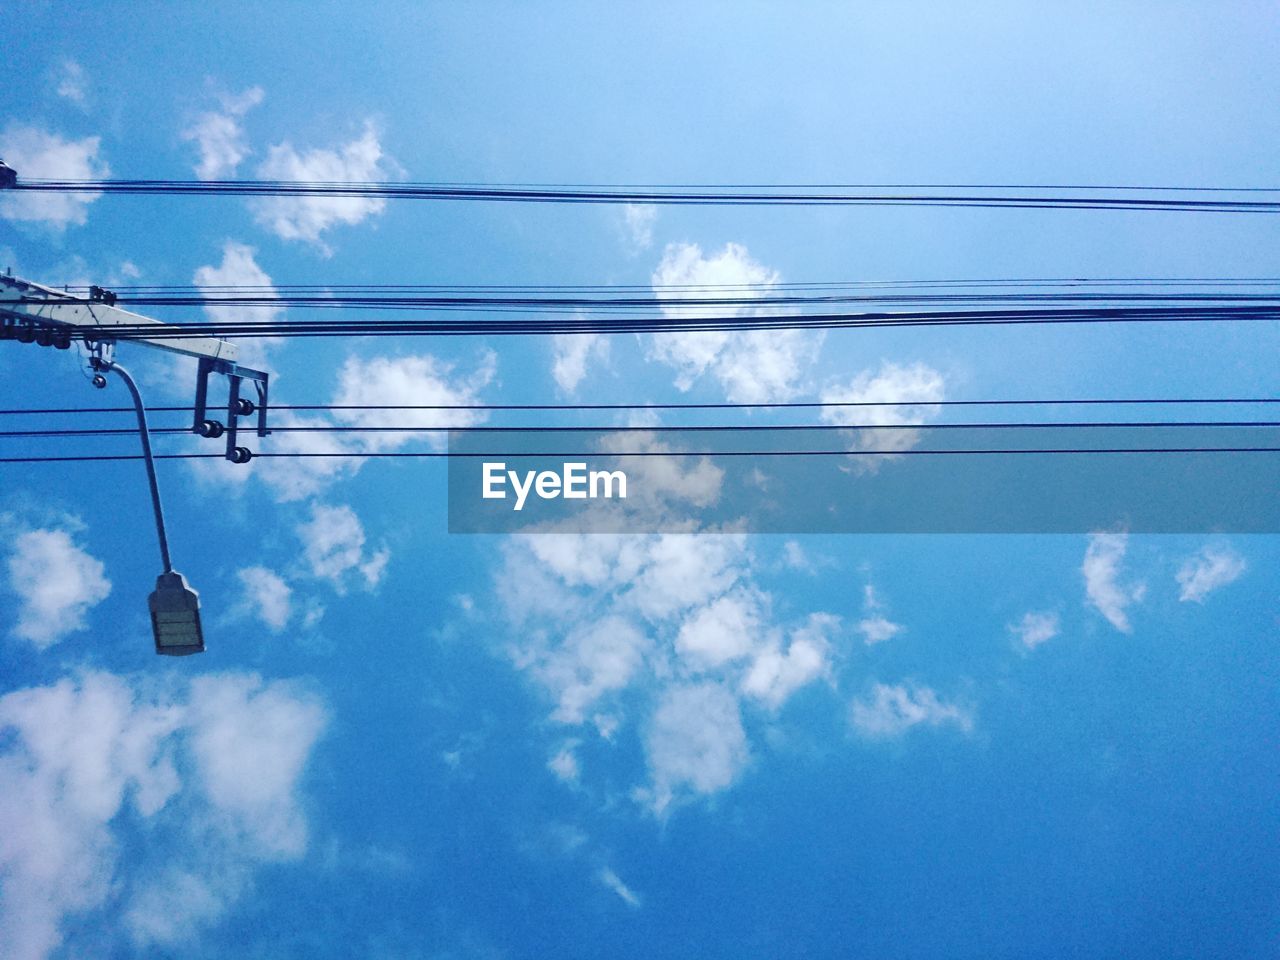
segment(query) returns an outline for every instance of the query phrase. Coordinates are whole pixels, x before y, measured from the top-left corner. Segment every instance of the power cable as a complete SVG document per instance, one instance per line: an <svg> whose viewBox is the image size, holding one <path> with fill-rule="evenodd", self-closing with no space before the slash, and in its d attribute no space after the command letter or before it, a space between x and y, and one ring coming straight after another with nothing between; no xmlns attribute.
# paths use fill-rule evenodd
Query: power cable
<svg viewBox="0 0 1280 960"><path fill-rule="evenodd" d="M326 310L375 307L382 310L530 312L563 311L705 310L713 307L794 308L840 304L886 304L890 305L943 304L1146 303L1170 304L1189 303L1280 304L1280 294L1210 292L1190 293L1064 293L1010 294L958 293L779 295L745 293L738 296L671 297L597 296L477 296L323 292L319 294L269 291L260 292L188 293L134 293L113 291L118 305L215 308L236 307L303 307ZM61 305L92 305L98 301L88 297L66 297L54 301ZM7 302L26 305L45 305L51 301L44 297L22 297Z"/></svg>
<svg viewBox="0 0 1280 960"><path fill-rule="evenodd" d="M633 185L587 186L435 183L335 182L267 180L79 179L20 179L11 189L23 191L117 194L365 197L432 200L607 204L627 203L697 205L807 205L934 206L985 208L1184 211L1280 213L1280 200L1222 199L1233 192L1253 196L1280 192L1272 188L1134 187L1102 187L1090 185L751 185ZM1151 196L1159 192L1171 193L1170 197ZM1018 193L994 193L999 190L1022 191Z"/></svg>
<svg viewBox="0 0 1280 960"><path fill-rule="evenodd" d="M643 317L557 317L538 319L445 320L441 319L310 321L205 321L163 324L123 324L102 328L70 327L73 339L158 340L203 336L230 338L262 337L439 336L496 336L601 333L737 332L759 330L828 329L1066 324L1156 323L1273 321L1280 318L1280 305L1259 306L1123 307L954 311L925 311L807 314L779 314L709 317L685 316ZM11 338L15 327L0 328Z"/></svg>
<svg viewBox="0 0 1280 960"><path fill-rule="evenodd" d="M924 424L901 423L801 424L765 425L761 424L620 426L600 425L528 426L524 425L504 426L453 424L429 425L291 425L272 428L271 433L438 433L452 431L474 433L660 433L737 432L764 433L768 432L878 430L886 431L1072 429L1207 428L1280 428L1280 421L1147 421L1073 422L1051 421L1047 422L1019 422ZM0 431L0 438L57 438L91 436L137 436L137 431L124 428L64 429ZM154 428L150 432L157 435L191 435L191 428Z"/></svg>
<svg viewBox="0 0 1280 960"><path fill-rule="evenodd" d="M912 407L1063 406L1164 405L1267 404L1280 403L1280 397L1235 398L1180 398L1099 398L847 401L824 401L612 403L420 404L271 404L271 410L324 412L338 410L361 411L373 410L438 411L626 411L667 410L732 410ZM117 407L93 408L77 407L73 408L22 408L0 409L0 415L65 415L133 413L133 408ZM157 406L149 408L151 412L173 412L192 414L192 406Z"/></svg>
<svg viewBox="0 0 1280 960"><path fill-rule="evenodd" d="M818 456L915 456L988 455L1159 454L1280 453L1280 447L1245 446L1241 447L1056 448L1032 448L868 451L847 449L719 451L638 451L626 452L606 451L590 454L610 458L659 457L768 457L778 458ZM303 452L255 453L253 459L300 459L333 458L349 459L561 458L586 456L583 451L562 451L462 452L458 451L370 452L339 451L320 453ZM106 462L143 460L142 455L73 455L48 457L0 457L0 463ZM223 454L157 454L154 459L223 459Z"/></svg>

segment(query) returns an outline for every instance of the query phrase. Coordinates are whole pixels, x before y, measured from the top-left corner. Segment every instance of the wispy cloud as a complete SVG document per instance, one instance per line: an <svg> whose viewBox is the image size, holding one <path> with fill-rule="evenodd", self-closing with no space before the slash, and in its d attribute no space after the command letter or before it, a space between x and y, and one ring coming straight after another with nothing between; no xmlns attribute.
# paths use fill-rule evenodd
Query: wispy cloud
<svg viewBox="0 0 1280 960"><path fill-rule="evenodd" d="M263 864L297 860L306 850L308 829L298 785L327 721L325 708L314 696L286 682L267 683L253 674L207 674L178 689L105 673L90 673L50 685L17 690L0 698L0 861L5 884L0 904L0 942L12 960L42 960L55 952L79 925L68 926L67 919L102 909L124 918L124 930L136 946L158 945L171 951L223 915ZM72 955L101 952L101 943L74 942L67 947ZM145 826L140 838L120 824L126 811Z"/></svg>
<svg viewBox="0 0 1280 960"><path fill-rule="evenodd" d="M793 623L779 623L768 596L755 584L746 537L731 535L576 535L542 534L509 539L503 546L504 561L494 576L499 613L509 630L508 656L551 701L551 720L615 741L628 716L640 711L641 736L646 746L648 780L633 793L639 803L661 816L680 803L731 788L743 771L750 751L742 715L744 708L777 713L799 689L831 675L832 641L841 621L827 613L812 613Z"/></svg>
<svg viewBox="0 0 1280 960"><path fill-rule="evenodd" d="M1009 631L1026 649L1031 650L1052 639L1060 634L1060 620L1058 614L1051 612L1027 612L1017 623L1009 625Z"/></svg>
<svg viewBox="0 0 1280 960"><path fill-rule="evenodd" d="M871 584L867 584L864 588L863 617L855 627L862 635L865 643L869 646L884 642L896 636L905 629L902 625L893 622L887 618L885 605Z"/></svg>
<svg viewBox="0 0 1280 960"><path fill-rule="evenodd" d="M379 426L386 424L387 411L376 407L456 407L480 403L483 390L496 376L496 357L486 350L473 370L465 372L430 354L392 356L350 357L340 366L331 402L337 409L326 415L304 415L278 409L272 414L274 428L298 427L314 429L279 430L273 435L272 452L308 454L304 457L253 461L246 465L233 465L221 460L191 462L210 465L196 471L202 481L217 483L222 490L233 484L243 484L251 477L261 480L281 503L319 496L335 484L358 473L367 460L361 454L399 449L416 442L434 450L443 449L449 426L466 426L483 421L484 411L460 409L397 409L396 422L409 430L348 433L316 428Z"/></svg>
<svg viewBox="0 0 1280 960"><path fill-rule="evenodd" d="M1213 544L1205 547L1195 555L1187 558L1177 571L1176 580L1180 587L1179 601L1202 603L1210 593L1237 580L1247 570L1247 564L1241 556L1225 544Z"/></svg>
<svg viewBox="0 0 1280 960"><path fill-rule="evenodd" d="M348 505L330 506L317 503L312 505L310 518L295 529L303 548L303 558L313 576L330 581L341 593L350 574L357 574L364 587L371 590L377 586L384 572L391 553L384 547L370 554L365 549L365 532L357 514Z"/></svg>
<svg viewBox="0 0 1280 960"><path fill-rule="evenodd" d="M626 203L622 209L623 226L629 252L635 256L652 246L654 237L654 228L658 215L657 207L652 204Z"/></svg>
<svg viewBox="0 0 1280 960"><path fill-rule="evenodd" d="M24 179L87 180L101 179L110 175L109 166L99 158L100 137L92 136L77 140L68 140L55 133L11 122L0 133L0 157ZM101 192L59 193L6 191L0 194L0 216L15 221L40 223L59 231L70 225L83 225L87 220L88 207L101 196Z"/></svg>
<svg viewBox="0 0 1280 960"><path fill-rule="evenodd" d="M609 358L610 347L608 338L600 334L555 334L552 341L553 357L552 375L557 385L563 392L572 394L587 375L589 361L604 362Z"/></svg>
<svg viewBox="0 0 1280 960"><path fill-rule="evenodd" d="M640 897L625 884L611 868L603 867L599 874L600 881L611 890L630 907L634 909L640 908L642 904Z"/></svg>
<svg viewBox="0 0 1280 960"><path fill-rule="evenodd" d="M919 726L936 727L944 725L951 725L966 733L973 729L972 713L958 704L945 702L929 687L906 684L891 685L876 683L868 696L854 701L851 708L851 718L856 731L866 738L875 739L896 738Z"/></svg>
<svg viewBox="0 0 1280 960"><path fill-rule="evenodd" d="M750 754L737 698L720 684L706 683L673 686L665 690L658 703L645 739L646 754L652 778L652 786L638 794L658 814L664 813L682 788L703 795L721 791L732 785L748 762Z"/></svg>
<svg viewBox="0 0 1280 960"><path fill-rule="evenodd" d="M353 140L330 148L297 149L287 141L272 146L256 171L259 178L269 180L327 182L355 182L380 181L388 178L392 166L384 153L378 132L372 122L367 122L362 134ZM367 196L258 197L249 202L258 223L282 239L306 241L327 257L333 252L322 237L336 226L357 224L382 212L387 204L384 198Z"/></svg>
<svg viewBox="0 0 1280 960"><path fill-rule="evenodd" d="M86 552L67 529L52 528L22 531L13 539L7 565L10 588L19 599L17 624L13 628L14 636L32 643L39 649L46 649L70 634L88 629L88 613L111 593L111 583L106 577L103 563Z"/></svg>
<svg viewBox="0 0 1280 960"><path fill-rule="evenodd" d="M87 105L88 80L82 65L73 59L67 58L61 61L56 69L55 80L55 90L58 96L64 98L83 110Z"/></svg>
<svg viewBox="0 0 1280 960"><path fill-rule="evenodd" d="M576 750L580 741L573 739L565 742L548 762L547 767L562 781L568 783L574 783L578 781L580 770Z"/></svg>
<svg viewBox="0 0 1280 960"><path fill-rule="evenodd" d="M904 365L885 361L878 369L863 370L845 385L829 385L820 393L823 403L845 403L853 406L832 406L824 408L821 415L826 423L850 425L850 431L841 431L851 451L905 451L918 445L922 432L916 429L939 412L938 402L945 398L945 379L940 372L922 363ZM873 472L881 468L890 457L882 454L853 454L851 458L859 472ZM867 429L856 429L859 424Z"/></svg>
<svg viewBox="0 0 1280 960"><path fill-rule="evenodd" d="M714 377L731 402L768 402L788 399L799 393L810 365L816 360L822 341L822 334L800 330L775 330L747 332L670 332L647 337L647 357L675 368L677 388L685 392L704 376ZM782 280L778 273L753 260L745 246L729 242L722 250L708 257L696 244L669 244L651 278L658 300L728 297L756 298L765 295ZM707 306L663 305L662 313L670 318L777 315L786 312L775 307L755 307L749 303L737 306Z"/></svg>
<svg viewBox="0 0 1280 960"><path fill-rule="evenodd" d="M830 676L832 639L840 624L839 618L831 614L813 613L805 623L791 631L785 649L779 639L768 643L757 654L742 682L742 690L746 695L757 699L773 710L777 710L799 689L820 678Z"/></svg>
<svg viewBox="0 0 1280 960"><path fill-rule="evenodd" d="M1099 534L1091 534L1081 570L1085 581L1087 603L1097 609L1118 631L1131 634L1132 630L1126 608L1145 597L1145 583L1120 584L1121 567L1127 548L1127 534Z"/></svg>
<svg viewBox="0 0 1280 960"><path fill-rule="evenodd" d="M271 278L256 261L257 250L248 245L228 238L222 245L222 259L220 264L200 266L194 273L193 282L204 293L214 296L227 294L226 288L252 288L255 294L266 299L277 299L277 293ZM238 304L206 305L202 308L210 321L229 324L278 321L284 317L284 308L275 304L260 305ZM269 369L268 351L283 342L283 337L260 336L240 341L240 363L250 367Z"/></svg>
<svg viewBox="0 0 1280 960"><path fill-rule="evenodd" d="M292 590L284 579L271 569L261 566L253 566L236 571L243 591L241 606L244 611L260 620L273 632L278 633L288 624L293 612Z"/></svg>
<svg viewBox="0 0 1280 960"><path fill-rule="evenodd" d="M682 623L676 637L675 646L682 657L696 667L716 668L741 659L750 654L762 635L763 597L758 591L737 587L698 610Z"/></svg>
<svg viewBox="0 0 1280 960"><path fill-rule="evenodd" d="M219 94L219 109L202 112L181 134L183 140L195 143L200 154L195 167L196 176L202 180L226 179L234 175L239 165L251 152L243 129L242 120L247 112L262 102L265 94L261 87L253 86L238 94Z"/></svg>

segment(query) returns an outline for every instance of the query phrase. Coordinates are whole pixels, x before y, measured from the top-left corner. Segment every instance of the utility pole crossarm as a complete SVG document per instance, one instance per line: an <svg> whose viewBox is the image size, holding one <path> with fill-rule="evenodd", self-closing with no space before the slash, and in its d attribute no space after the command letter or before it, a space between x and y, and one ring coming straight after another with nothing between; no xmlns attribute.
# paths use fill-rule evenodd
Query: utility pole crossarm
<svg viewBox="0 0 1280 960"><path fill-rule="evenodd" d="M86 302L63 291L15 277L0 275L0 318L8 325L14 322L76 328L78 332L97 331L100 339L111 340L111 328L123 326L133 327L153 325L159 328L169 327L164 323L117 307L105 301ZM235 365L239 351L234 343L208 336L149 338L132 336L128 340L175 353Z"/></svg>
<svg viewBox="0 0 1280 960"><path fill-rule="evenodd" d="M171 325L118 308L113 294L93 285L87 298L12 276L0 275L0 338L68 349L73 338L85 340L94 369L111 369L110 355L116 340L112 328L155 327L157 337L130 335L126 341L198 359L192 432L207 438L226 437L225 458L235 463L248 463L253 453L239 444L239 419L256 413L256 433L260 438L269 435L267 423L269 373L240 366L236 344L210 336L171 336ZM214 373L227 376L229 384L225 423L208 417L208 379ZM253 381L258 402L240 396L243 380Z"/></svg>

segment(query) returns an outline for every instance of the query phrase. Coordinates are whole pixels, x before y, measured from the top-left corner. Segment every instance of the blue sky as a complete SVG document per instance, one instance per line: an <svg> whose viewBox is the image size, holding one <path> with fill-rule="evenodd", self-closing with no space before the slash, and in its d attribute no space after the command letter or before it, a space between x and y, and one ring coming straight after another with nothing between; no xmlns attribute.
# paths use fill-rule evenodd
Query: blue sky
<svg viewBox="0 0 1280 960"><path fill-rule="evenodd" d="M1273 535L465 537L446 534L445 466L434 460L161 465L175 564L201 592L209 652L172 663L154 656L144 606L159 564L140 464L4 465L0 510L0 956L49 957L1016 956L1271 957L1280 945L1278 776L1280 549ZM979 5L949 14L930 4L543 6L157 5L138 9L33 3L8 18L0 79L0 155L26 176L202 177L560 183L915 182L1273 185L1277 180L1276 15L1270 5ZM1278 231L1273 216L885 208L641 208L122 197L68 199L0 197L0 267L43 283L160 284L273 283L633 284L1055 277L1273 277ZM286 403L620 401L1278 395L1274 327L854 330L708 342L681 338L287 341L254 346ZM124 389L92 390L71 353L2 345L0 408L120 406ZM153 405L189 402L190 368L127 344L119 351ZM351 453L418 449L394 437L314 441ZM77 442L5 440L6 456Z"/></svg>

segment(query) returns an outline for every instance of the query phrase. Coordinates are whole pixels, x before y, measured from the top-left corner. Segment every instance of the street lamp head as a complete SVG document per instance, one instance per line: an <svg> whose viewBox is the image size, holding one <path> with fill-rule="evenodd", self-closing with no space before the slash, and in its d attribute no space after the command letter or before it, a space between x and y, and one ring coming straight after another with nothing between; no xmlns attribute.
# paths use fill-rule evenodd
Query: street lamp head
<svg viewBox="0 0 1280 960"><path fill-rule="evenodd" d="M185 655L204 652L205 648L199 614L199 600L197 592L190 588L182 575L174 570L160 575L157 579L156 590L150 595L149 605L157 654L169 655Z"/></svg>

